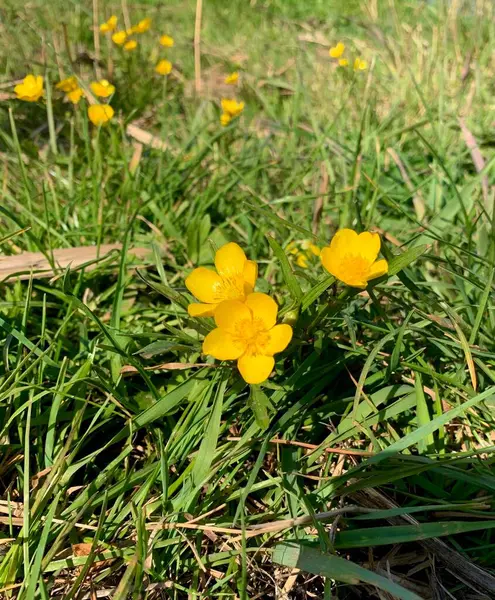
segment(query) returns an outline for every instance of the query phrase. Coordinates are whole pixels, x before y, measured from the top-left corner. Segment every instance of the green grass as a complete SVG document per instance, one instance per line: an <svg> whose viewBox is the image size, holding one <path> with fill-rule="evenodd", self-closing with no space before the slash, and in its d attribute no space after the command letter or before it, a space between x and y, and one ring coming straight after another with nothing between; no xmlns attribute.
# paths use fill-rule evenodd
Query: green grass
<svg viewBox="0 0 495 600"><path fill-rule="evenodd" d="M97 591L114 598L273 598L285 588L289 598L433 598L446 589L453 598L490 598L495 596L494 560L495 290L493 87L494 10L490 2L400 2L204 1L202 31L203 94L195 96L193 47L195 2L148 2L138 7L127 4L133 22L149 14L155 22L136 53L123 58L113 49L116 120L98 132L88 122L83 104L73 109L52 89L52 123L47 115L47 99L34 105L7 98L0 103L0 237L2 257L41 251L53 265L53 250L121 242L124 248L81 268L60 270L53 279L11 277L2 283L0 303L0 597L76 599ZM148 369L163 363L204 363L200 342L213 323L188 318L184 278L195 266L212 264L213 250L227 241L237 241L260 266L258 289L276 297L282 317L294 323L294 341L278 359L273 377L252 393L229 363L223 368ZM94 79L92 2L6 2L0 9L2 82L10 83L33 71L47 76L52 85L73 70L85 83ZM289 242L310 238L321 247L342 226L378 230L391 271L363 294L332 281L315 259L305 270L286 251ZM242 117L225 129L219 126L222 73L241 70L241 87L233 93L247 104ZM327 49L340 40L371 65L364 73L333 67ZM135 147L125 128L132 122L167 142L167 151L144 146L139 163L130 168ZM165 85L152 71L159 56L171 59L176 70ZM462 118L486 163L479 174L458 118ZM114 12L122 19L121 5L99 1L100 22ZM175 48L157 50L157 33L174 35ZM102 38L102 73L107 70L107 46ZM124 250L147 248L144 259Z"/></svg>

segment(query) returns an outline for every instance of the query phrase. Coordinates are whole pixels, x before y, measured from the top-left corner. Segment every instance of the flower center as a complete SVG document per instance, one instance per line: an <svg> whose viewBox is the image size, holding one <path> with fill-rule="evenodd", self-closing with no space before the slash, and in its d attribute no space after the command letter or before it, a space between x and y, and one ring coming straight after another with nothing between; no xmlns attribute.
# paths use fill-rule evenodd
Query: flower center
<svg viewBox="0 0 495 600"><path fill-rule="evenodd" d="M366 282L368 277L371 265L369 260L360 255L354 255L348 254L343 256L340 262L340 270L343 276L348 280Z"/></svg>
<svg viewBox="0 0 495 600"><path fill-rule="evenodd" d="M235 275L230 277L222 277L222 282L215 288L215 302L221 302L225 300L245 299L244 282L243 276Z"/></svg>
<svg viewBox="0 0 495 600"><path fill-rule="evenodd" d="M256 317L251 320L244 319L236 324L234 338L241 344L246 346L246 353L251 355L264 354L264 351L269 341L270 337L262 320Z"/></svg>

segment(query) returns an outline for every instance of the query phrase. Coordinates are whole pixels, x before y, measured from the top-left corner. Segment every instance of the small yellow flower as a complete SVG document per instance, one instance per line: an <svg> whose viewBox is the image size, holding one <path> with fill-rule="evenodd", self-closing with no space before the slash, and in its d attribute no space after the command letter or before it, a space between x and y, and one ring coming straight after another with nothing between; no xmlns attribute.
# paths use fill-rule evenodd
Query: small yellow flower
<svg viewBox="0 0 495 600"><path fill-rule="evenodd" d="M218 305L225 300L237 300L244 301L248 294L252 293L256 282L258 269L256 262L247 259L245 253L237 243L227 243L218 250L215 255L215 263L216 271L203 267L195 268L185 281L186 288L201 302L188 305L188 312L190 316L199 317L213 316Z"/></svg>
<svg viewBox="0 0 495 600"><path fill-rule="evenodd" d="M91 90L96 96L104 98L111 96L115 91L115 86L111 84L107 79L101 79L103 80L93 82L89 85Z"/></svg>
<svg viewBox="0 0 495 600"><path fill-rule="evenodd" d="M174 40L171 36L167 35L162 35L159 41L162 46L169 48L174 46Z"/></svg>
<svg viewBox="0 0 495 600"><path fill-rule="evenodd" d="M84 94L83 90L79 87L77 87L66 94L67 99L75 105L79 103Z"/></svg>
<svg viewBox="0 0 495 600"><path fill-rule="evenodd" d="M74 104L78 104L84 93L82 89L79 86L77 78L74 76L70 76L56 84L56 88L66 93L67 99Z"/></svg>
<svg viewBox="0 0 495 600"><path fill-rule="evenodd" d="M321 259L324 267L330 274L351 287L366 288L368 281L388 273L388 263L385 259L376 260L381 246L379 234L367 232L359 233L349 229L342 229L336 233L331 242L330 246L321 249Z"/></svg>
<svg viewBox="0 0 495 600"><path fill-rule="evenodd" d="M127 35L126 31L117 31L119 32L115 32L112 36L112 41L117 45L122 45L126 42L127 36Z"/></svg>
<svg viewBox="0 0 495 600"><path fill-rule="evenodd" d="M224 80L225 84L230 85L234 85L238 82L239 78L239 74L237 71L228 75Z"/></svg>
<svg viewBox="0 0 495 600"><path fill-rule="evenodd" d="M367 69L368 63L364 60L357 57L354 62L353 69L354 67L354 71L365 70Z"/></svg>
<svg viewBox="0 0 495 600"><path fill-rule="evenodd" d="M227 99L223 98L221 101L221 105L223 112L227 114L232 118L236 117L241 114L245 106L244 102L238 102L233 99Z"/></svg>
<svg viewBox="0 0 495 600"><path fill-rule="evenodd" d="M109 105L105 104L96 104L88 107L88 116L92 123L96 126L100 126L105 124L113 118L114 112L113 108Z"/></svg>
<svg viewBox="0 0 495 600"><path fill-rule="evenodd" d="M292 338L292 327L287 324L276 324L278 308L276 302L268 295L261 293L251 293L247 297L244 303L239 300L227 300L221 303L215 312L215 322L218 327L207 335L203 343L203 353L214 357L219 360L237 360L237 366L243 379L250 384L260 384L268 378L275 364L274 355L285 350Z"/></svg>
<svg viewBox="0 0 495 600"><path fill-rule="evenodd" d="M56 89L60 90L66 93L70 92L79 87L79 85L76 77L74 76L70 76L67 78L62 80L58 83L55 85Z"/></svg>
<svg viewBox="0 0 495 600"><path fill-rule="evenodd" d="M308 266L308 259L307 255L303 253L299 253L296 260L296 264L302 268L307 268Z"/></svg>
<svg viewBox="0 0 495 600"><path fill-rule="evenodd" d="M301 245L302 250L306 251L310 251L314 256L320 256L321 252L320 248L313 243L309 240L302 240L300 245Z"/></svg>
<svg viewBox="0 0 495 600"><path fill-rule="evenodd" d="M105 33L112 32L116 29L117 23L117 17L116 15L112 15L106 22L100 25L100 32Z"/></svg>
<svg viewBox="0 0 495 600"><path fill-rule="evenodd" d="M36 102L44 95L43 82L43 77L30 74L24 78L22 83L15 86L14 91L18 99L29 102Z"/></svg>
<svg viewBox="0 0 495 600"><path fill-rule="evenodd" d="M155 68L155 72L161 75L167 75L171 73L172 69L172 63L166 59L161 59L157 64Z"/></svg>
<svg viewBox="0 0 495 600"><path fill-rule="evenodd" d="M220 121L221 125L225 127L226 126L229 124L232 119L232 117L227 113L222 113L220 117Z"/></svg>
<svg viewBox="0 0 495 600"><path fill-rule="evenodd" d="M135 49L137 47L138 43L136 40L130 40L126 42L123 47L125 51L131 51Z"/></svg>
<svg viewBox="0 0 495 600"><path fill-rule="evenodd" d="M339 66L344 67L348 66L349 62L347 58L342 58L338 60L338 62Z"/></svg>
<svg viewBox="0 0 495 600"><path fill-rule="evenodd" d="M134 34L135 33L143 33L149 30L151 26L152 22L151 18L147 17L139 22L136 26L132 28Z"/></svg>
<svg viewBox="0 0 495 600"><path fill-rule="evenodd" d="M332 58L340 58L343 54L345 50L345 46L343 42L338 42L335 46L330 48L329 51L329 56Z"/></svg>

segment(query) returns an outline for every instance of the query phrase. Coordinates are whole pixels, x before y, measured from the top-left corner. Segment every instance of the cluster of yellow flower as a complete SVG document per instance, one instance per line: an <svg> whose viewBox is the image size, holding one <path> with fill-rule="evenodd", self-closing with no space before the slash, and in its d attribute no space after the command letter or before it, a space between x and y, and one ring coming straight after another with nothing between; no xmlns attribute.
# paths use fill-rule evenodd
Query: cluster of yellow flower
<svg viewBox="0 0 495 600"><path fill-rule="evenodd" d="M241 375L248 384L260 384L268 378L275 364L274 355L285 350L292 338L292 327L287 324L276 324L278 308L276 303L269 295L254 291L258 274L257 263L248 259L240 246L231 242L221 247L215 254L215 271L204 267L195 268L185 281L186 287L200 302L188 305L188 314L193 317L214 317L216 327L203 340L203 353L220 360L236 360ZM360 234L350 229L342 229L336 233L329 246L320 249L308 241L307 249L315 255L319 255L324 268L337 279L350 286L365 289L369 281L388 273L388 262L383 259L377 260L380 249L380 237L377 233L364 232Z"/></svg>
<svg viewBox="0 0 495 600"><path fill-rule="evenodd" d="M238 117L243 111L245 104L234 99L222 98L221 103L222 113L220 119L221 126L227 126L233 118ZM225 84L234 86L238 84L239 80L239 71L235 71L226 76L224 82Z"/></svg>
<svg viewBox="0 0 495 600"><path fill-rule="evenodd" d="M297 265L302 268L307 268L309 265L309 261L314 257L319 257L321 253L320 248L309 240L300 240L302 241L289 243L286 249L288 253L294 256Z"/></svg>
<svg viewBox="0 0 495 600"><path fill-rule="evenodd" d="M345 44L342 42L338 42L337 44L329 49L329 56L332 58L337 60L339 66L345 67L349 65L349 60L343 56L345 51ZM366 70L368 65L367 62L359 57L356 57L353 64L354 71Z"/></svg>
<svg viewBox="0 0 495 600"><path fill-rule="evenodd" d="M149 17L143 19L136 25L131 27L126 30L117 30L118 19L116 15L112 15L108 20L100 25L100 33L111 34L111 39L117 46L121 46L124 50L128 52L136 49L138 45L138 41L131 36L144 33L150 29L152 21Z"/></svg>

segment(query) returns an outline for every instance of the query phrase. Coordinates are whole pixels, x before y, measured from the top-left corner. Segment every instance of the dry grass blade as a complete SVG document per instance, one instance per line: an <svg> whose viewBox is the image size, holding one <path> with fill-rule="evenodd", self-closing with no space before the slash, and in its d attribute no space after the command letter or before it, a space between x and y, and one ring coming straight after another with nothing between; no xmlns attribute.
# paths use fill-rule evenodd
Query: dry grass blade
<svg viewBox="0 0 495 600"><path fill-rule="evenodd" d="M473 162L477 173L481 173L485 166L485 162L475 138L466 125L463 118L459 118L458 122L461 129L462 135L467 146L470 151ZM482 192L485 209L489 217L492 217L493 213L493 207L490 202L489 195L489 188L488 177L485 173L481 179Z"/></svg>
<svg viewBox="0 0 495 600"><path fill-rule="evenodd" d="M102 245L98 248L97 246L87 246L52 250L53 263L57 266L57 271L53 270L52 265L45 255L40 252L24 252L18 255L0 257L0 281L4 281L9 278L14 278L20 280L27 280L33 278L45 278L54 276L59 274L69 267L73 270L84 266L88 271L97 268L99 261L106 257L113 251L119 251L123 248L120 243ZM128 253L137 258L145 258L149 252L147 248L132 248Z"/></svg>

